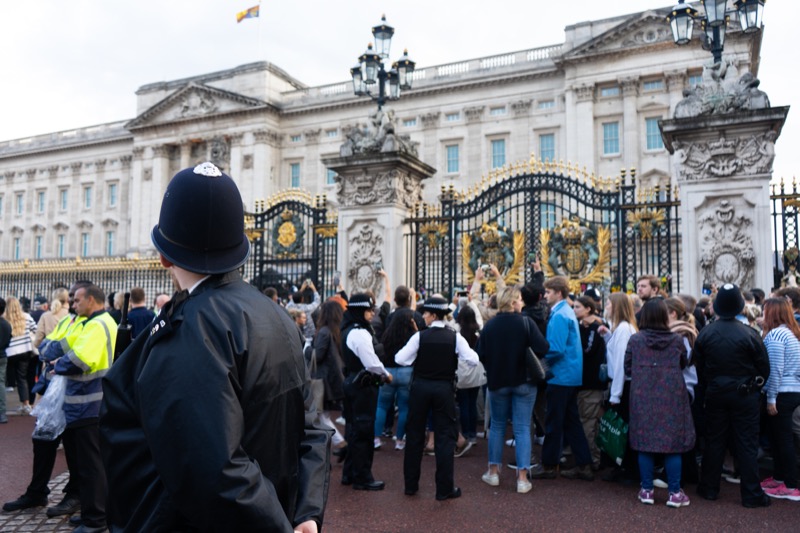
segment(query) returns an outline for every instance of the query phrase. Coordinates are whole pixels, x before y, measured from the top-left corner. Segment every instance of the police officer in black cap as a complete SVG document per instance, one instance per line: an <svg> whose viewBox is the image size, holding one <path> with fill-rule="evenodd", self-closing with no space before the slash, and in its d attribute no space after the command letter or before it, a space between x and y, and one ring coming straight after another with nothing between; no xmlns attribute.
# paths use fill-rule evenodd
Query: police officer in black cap
<svg viewBox="0 0 800 533"><path fill-rule="evenodd" d="M745 303L738 286L725 283L718 292L713 304L717 320L703 328L695 342L692 357L696 364L698 377L705 388L705 406L707 425L707 440L703 457L700 482L697 488L698 494L705 499L716 500L719 496L722 468L730 434L733 439L741 477L740 489L742 505L746 507L764 507L770 504L769 497L764 493L760 484L757 460L760 417L760 390L770 373L768 354L760 336L755 330L737 320L736 316L744 307Z"/></svg>
<svg viewBox="0 0 800 533"><path fill-rule="evenodd" d="M344 394L345 394L343 415L346 421L345 438L348 444L343 467L342 484L351 485L357 490L378 491L384 489L384 482L375 480L371 471L374 452L374 428L377 405L378 388L382 382L392 382L392 376L381 362L378 354L382 351L382 346L378 343L370 323L374 317L376 308L373 298L369 294L358 293L351 295L342 323L342 354L345 367Z"/></svg>
<svg viewBox="0 0 800 533"><path fill-rule="evenodd" d="M153 228L151 238L179 290L163 308L149 329L138 336L112 366L103 383L104 403L101 412L101 448L108 479L108 522L113 531L270 531L314 533L321 527L328 488L330 430L315 426L308 373L303 356L301 335L284 310L242 279L239 269L249 256L250 244L244 232L242 199L234 181L209 162L181 171L171 179L164 196L158 224Z"/></svg>
<svg viewBox="0 0 800 533"><path fill-rule="evenodd" d="M479 360L478 354L470 348L468 342L458 333L445 325L444 318L450 311L447 300L441 297L433 296L425 301L422 307L422 315L428 328L413 335L408 342L394 357L399 365L414 367L409 399L408 417L406 424L406 445L404 463L405 495L415 495L419 487L420 470L425 438L425 425L429 411L433 413L434 447L436 462L436 500L445 500L459 497L462 491L454 485L454 452L458 434L455 403L455 376L459 358L465 360L469 366L476 366Z"/></svg>

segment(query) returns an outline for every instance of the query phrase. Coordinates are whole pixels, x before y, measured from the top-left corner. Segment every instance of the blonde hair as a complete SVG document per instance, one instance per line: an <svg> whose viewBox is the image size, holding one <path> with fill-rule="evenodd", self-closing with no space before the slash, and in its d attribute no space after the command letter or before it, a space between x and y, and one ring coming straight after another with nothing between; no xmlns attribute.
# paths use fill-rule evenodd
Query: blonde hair
<svg viewBox="0 0 800 533"><path fill-rule="evenodd" d="M612 325L612 329L616 329L617 326L624 321L628 322L636 331L637 327L636 320L631 297L625 293L619 292L611 294L609 298L612 306L611 316L609 317Z"/></svg>
<svg viewBox="0 0 800 533"><path fill-rule="evenodd" d="M13 297L12 297L7 300L7 305L5 313L6 320L12 325L12 337L17 337L21 336L25 333L26 321L25 317L18 299Z"/></svg>
<svg viewBox="0 0 800 533"><path fill-rule="evenodd" d="M496 303L498 312L507 312L512 310L512 305L517 299L521 297L521 291L516 287L509 287L507 286L497 293Z"/></svg>
<svg viewBox="0 0 800 533"><path fill-rule="evenodd" d="M52 292L51 297L50 311L54 314L56 314L63 308L67 307L69 299L68 290L62 287L57 289Z"/></svg>

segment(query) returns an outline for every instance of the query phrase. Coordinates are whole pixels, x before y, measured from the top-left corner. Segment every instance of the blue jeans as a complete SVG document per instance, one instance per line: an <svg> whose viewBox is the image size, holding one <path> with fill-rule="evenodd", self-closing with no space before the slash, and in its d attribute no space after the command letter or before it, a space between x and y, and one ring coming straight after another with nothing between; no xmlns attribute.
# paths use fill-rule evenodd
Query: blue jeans
<svg viewBox="0 0 800 533"><path fill-rule="evenodd" d="M668 489L670 493L678 493L681 489L680 485L681 479L682 459L681 454L676 453L674 454L664 454L665 469L667 476ZM647 452L638 451L638 460L640 472L641 487L646 490L653 490L654 486L653 482L654 460L655 454Z"/></svg>
<svg viewBox="0 0 800 533"><path fill-rule="evenodd" d="M395 397L399 412L398 414L396 435L398 440L402 440L405 436L405 427L407 418L408 408L409 388L413 371L413 367L387 367L387 369L393 377L392 383L385 383L381 386L378 399L378 404L376 412L375 429L375 435L378 436L383 432L387 414L389 410L394 408Z"/></svg>
<svg viewBox="0 0 800 533"><path fill-rule="evenodd" d="M475 388L457 389L456 396L459 412L461 431L465 438L476 438L477 412L477 398L480 387L473 387Z"/></svg>
<svg viewBox="0 0 800 533"><path fill-rule="evenodd" d="M531 450L530 428L537 387L528 383L524 383L515 387L505 387L489 392L489 398L491 414L491 425L489 435L489 465L502 465L502 457L507 419L511 419L515 443L516 462L518 470L530 468Z"/></svg>

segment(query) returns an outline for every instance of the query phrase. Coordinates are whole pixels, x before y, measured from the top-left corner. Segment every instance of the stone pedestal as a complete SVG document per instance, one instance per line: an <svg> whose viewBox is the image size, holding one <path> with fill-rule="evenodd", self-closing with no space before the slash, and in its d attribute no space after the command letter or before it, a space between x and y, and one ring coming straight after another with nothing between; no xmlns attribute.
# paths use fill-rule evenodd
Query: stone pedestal
<svg viewBox="0 0 800 533"><path fill-rule="evenodd" d="M382 267L389 277L392 287L408 283L404 269L404 222L414 205L422 201L422 181L435 173L435 169L423 162L415 156L406 152L377 152L335 158L323 159L323 165L337 173L337 197L339 205L337 266L342 273L346 290L350 293L372 290L380 302L384 299L391 300L393 295L384 295L384 282L376 273L377 267Z"/></svg>
<svg viewBox="0 0 800 533"><path fill-rule="evenodd" d="M735 283L744 289L760 288L768 292L773 283L769 185L775 152L775 144L788 113L787 106L664 120L661 124L665 144L672 156L673 174L680 188L682 245L682 275L684 291L699 296L704 283Z"/></svg>

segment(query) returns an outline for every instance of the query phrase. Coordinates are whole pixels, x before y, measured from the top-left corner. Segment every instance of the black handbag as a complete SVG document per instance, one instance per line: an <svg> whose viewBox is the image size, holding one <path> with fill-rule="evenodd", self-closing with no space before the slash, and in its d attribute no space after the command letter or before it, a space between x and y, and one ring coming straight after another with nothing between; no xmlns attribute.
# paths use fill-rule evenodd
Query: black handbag
<svg viewBox="0 0 800 533"><path fill-rule="evenodd" d="M525 360L529 381L537 384L545 381L547 372L546 363L541 360L535 353L531 347L526 347ZM529 321L525 320L526 329L530 327Z"/></svg>

